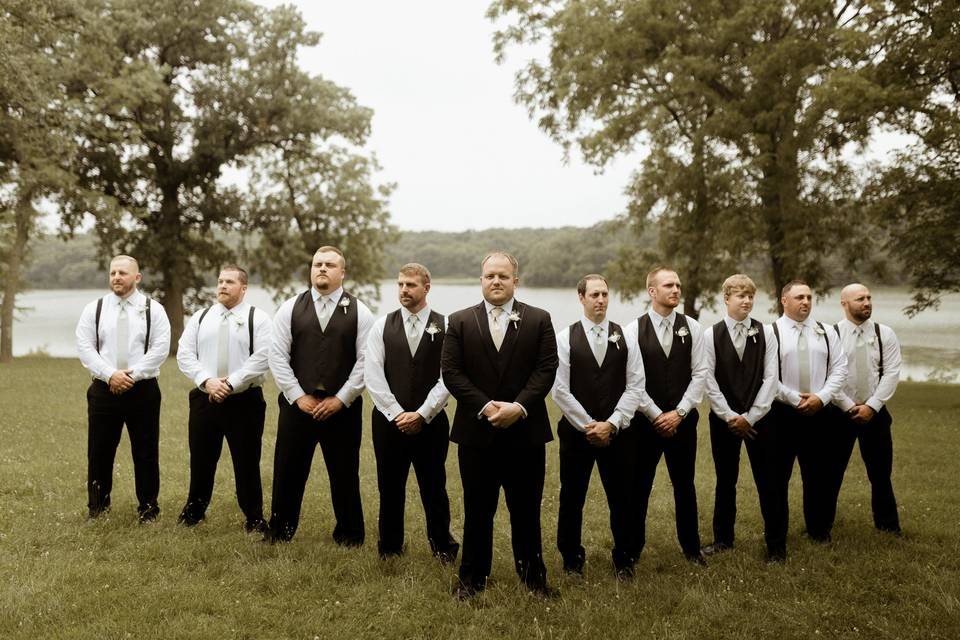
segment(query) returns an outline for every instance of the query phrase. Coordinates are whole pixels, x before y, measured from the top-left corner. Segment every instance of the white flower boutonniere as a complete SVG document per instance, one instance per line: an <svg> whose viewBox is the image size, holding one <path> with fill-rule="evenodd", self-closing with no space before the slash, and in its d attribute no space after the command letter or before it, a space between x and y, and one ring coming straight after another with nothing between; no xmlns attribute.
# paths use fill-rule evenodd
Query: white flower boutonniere
<svg viewBox="0 0 960 640"><path fill-rule="evenodd" d="M681 338L681 344L685 343L685 337L689 335L689 331L686 326L682 326L676 331L676 335Z"/></svg>
<svg viewBox="0 0 960 640"><path fill-rule="evenodd" d="M350 305L350 299L346 297L345 297L339 302L339 306L343 308L343 313L346 314L347 310Z"/></svg>
<svg viewBox="0 0 960 640"><path fill-rule="evenodd" d="M508 320L513 322L515 330L518 328L517 323L522 319L518 312L514 311L510 311L512 312L508 316Z"/></svg>
<svg viewBox="0 0 960 640"><path fill-rule="evenodd" d="M246 319L238 316L234 316L233 319L234 324L237 330L238 331L246 325Z"/></svg>
<svg viewBox="0 0 960 640"><path fill-rule="evenodd" d="M434 322L431 322L427 328L426 327L426 332L430 335L432 343L435 335L441 331L440 327Z"/></svg>
<svg viewBox="0 0 960 640"><path fill-rule="evenodd" d="M755 326L751 326L748 330L747 332L747 336L752 338L754 343L756 343L756 337L759 332L759 331Z"/></svg>
<svg viewBox="0 0 960 640"><path fill-rule="evenodd" d="M615 345L618 350L620 349L619 342L622 336L617 332L615 332L608 337L608 341L615 344Z"/></svg>
<svg viewBox="0 0 960 640"><path fill-rule="evenodd" d="M818 335L823 336L825 335L825 331L820 325L816 325L814 328L815 333Z"/></svg>

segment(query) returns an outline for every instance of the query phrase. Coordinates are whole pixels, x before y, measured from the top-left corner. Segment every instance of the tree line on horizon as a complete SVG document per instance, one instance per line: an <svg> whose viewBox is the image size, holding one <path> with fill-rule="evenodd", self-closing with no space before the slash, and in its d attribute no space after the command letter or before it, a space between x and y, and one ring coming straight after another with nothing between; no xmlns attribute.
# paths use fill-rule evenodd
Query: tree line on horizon
<svg viewBox="0 0 960 640"><path fill-rule="evenodd" d="M614 159L641 147L648 150L626 187L628 210L588 230L514 230L494 242L482 232L400 234L390 221L389 200L395 185L377 180L379 165L367 148L373 111L357 102L349 89L301 69L297 57L321 38L290 5L268 9L248 0L5 0L0 12L0 361L10 360L17 292L38 282L26 271L47 245L37 241L41 218L55 218L56 232L74 251L86 228L100 269L111 254L126 253L140 258L149 276L143 286L167 307L175 344L189 310L207 301L210 273L227 260L246 263L260 282L282 297L307 270L311 253L322 244L337 244L349 255L352 285L361 295L376 287L386 265L411 255L446 277L470 277L469 257L498 247L518 254L526 284L564 286L585 270L605 270L619 290L631 296L644 291L643 276L654 263L671 263L684 278L684 309L693 316L717 291L720 273L749 270L770 287L800 276L821 293L842 280L897 278L914 292L913 312L937 305L941 294L960 288L960 4L935 0L493 0L489 8L496 61L538 45L517 74L515 98L549 137L601 170ZM877 161L867 160L878 134L901 136L906 146ZM83 278L60 264L63 282ZM242 185L223 179L227 171L245 176Z"/></svg>

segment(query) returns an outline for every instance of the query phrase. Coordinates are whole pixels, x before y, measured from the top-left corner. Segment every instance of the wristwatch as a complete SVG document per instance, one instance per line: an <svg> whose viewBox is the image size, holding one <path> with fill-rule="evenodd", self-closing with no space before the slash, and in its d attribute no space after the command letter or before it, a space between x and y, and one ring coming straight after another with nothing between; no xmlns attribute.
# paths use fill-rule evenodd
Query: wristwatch
<svg viewBox="0 0 960 640"><path fill-rule="evenodd" d="M688 414L688 413L685 409L678 407L677 407L676 411L678 415L681 419L684 419Z"/></svg>

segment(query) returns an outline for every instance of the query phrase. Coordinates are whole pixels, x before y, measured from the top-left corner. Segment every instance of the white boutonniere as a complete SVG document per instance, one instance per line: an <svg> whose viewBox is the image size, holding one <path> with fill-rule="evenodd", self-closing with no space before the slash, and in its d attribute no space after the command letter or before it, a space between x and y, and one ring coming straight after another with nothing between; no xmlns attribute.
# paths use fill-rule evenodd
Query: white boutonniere
<svg viewBox="0 0 960 640"><path fill-rule="evenodd" d="M689 331L686 326L682 326L676 331L676 335L681 338L681 344L685 343L684 338L689 335Z"/></svg>
<svg viewBox="0 0 960 640"><path fill-rule="evenodd" d="M608 337L608 341L615 344L616 347L619 351L619 342L622 336L616 331Z"/></svg>
<svg viewBox="0 0 960 640"><path fill-rule="evenodd" d="M747 336L752 338L754 343L756 343L756 336L759 332L759 331L755 326L751 326L748 330L747 332Z"/></svg>
<svg viewBox="0 0 960 640"><path fill-rule="evenodd" d="M343 313L346 314L347 310L350 305L350 299L346 297L345 297L339 302L339 306L343 308Z"/></svg>
<svg viewBox="0 0 960 640"><path fill-rule="evenodd" d="M133 307L135 312L142 318L144 318L146 314L146 306L144 305L136 305Z"/></svg>
<svg viewBox="0 0 960 640"><path fill-rule="evenodd" d="M246 319L235 315L232 318L235 326L238 331L246 325Z"/></svg>
<svg viewBox="0 0 960 640"><path fill-rule="evenodd" d="M513 322L515 330L518 328L517 323L520 321L521 317L518 312L514 311L510 311L512 312L508 316L508 320Z"/></svg>
<svg viewBox="0 0 960 640"><path fill-rule="evenodd" d="M814 328L815 333L818 335L823 336L825 335L825 331L820 325L816 325Z"/></svg>
<svg viewBox="0 0 960 640"><path fill-rule="evenodd" d="M441 331L440 327L434 322L431 322L427 328L426 327L426 332L430 335L432 343L435 335Z"/></svg>

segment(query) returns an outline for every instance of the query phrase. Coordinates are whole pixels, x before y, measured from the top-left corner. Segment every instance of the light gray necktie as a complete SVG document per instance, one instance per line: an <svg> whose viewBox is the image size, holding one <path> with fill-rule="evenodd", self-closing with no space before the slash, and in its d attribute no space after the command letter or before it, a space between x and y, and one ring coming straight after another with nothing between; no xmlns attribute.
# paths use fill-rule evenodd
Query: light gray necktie
<svg viewBox="0 0 960 640"><path fill-rule="evenodd" d="M232 314L228 311L222 315L222 317L218 332L217 373L217 377L222 378L229 375L229 320Z"/></svg>
<svg viewBox="0 0 960 640"><path fill-rule="evenodd" d="M320 297L317 302L319 306L319 311L318 316L321 327L324 332L330 319L331 311L331 300Z"/></svg>
<svg viewBox="0 0 960 640"><path fill-rule="evenodd" d="M661 337L661 344L665 354L669 357L672 345L673 339L672 325L669 320L664 320L661 325L662 334Z"/></svg>
<svg viewBox="0 0 960 640"><path fill-rule="evenodd" d="M419 328L419 319L417 315L411 314L408 319L408 324L407 339L410 350L411 356L415 355L423 332Z"/></svg>
<svg viewBox="0 0 960 640"><path fill-rule="evenodd" d="M594 334L594 340L593 351L598 365L602 366L607 348L606 341L603 337L603 327L598 325L593 327L591 330Z"/></svg>
<svg viewBox="0 0 960 640"><path fill-rule="evenodd" d="M742 360L746 343L746 329L743 322L738 322L735 324L734 345L739 358Z"/></svg>
<svg viewBox="0 0 960 640"><path fill-rule="evenodd" d="M868 351L867 344L864 338L862 325L855 330L856 337L855 350L856 380L856 400L858 404L866 401L870 396L869 378L870 370L868 360Z"/></svg>
<svg viewBox="0 0 960 640"><path fill-rule="evenodd" d="M117 328L116 363L118 369L123 370L128 369L129 351L129 319L127 311L128 300L120 300L120 308L117 320Z"/></svg>
<svg viewBox="0 0 960 640"><path fill-rule="evenodd" d="M799 387L798 389L800 393L810 393L810 361L809 346L807 336L804 330L805 326L802 324L798 324L799 334L797 340L797 351L799 374Z"/></svg>
<svg viewBox="0 0 960 640"><path fill-rule="evenodd" d="M503 308L499 306L494 306L491 311L490 332L496 348L499 352L504 338L504 333L501 325L500 318L503 313Z"/></svg>

